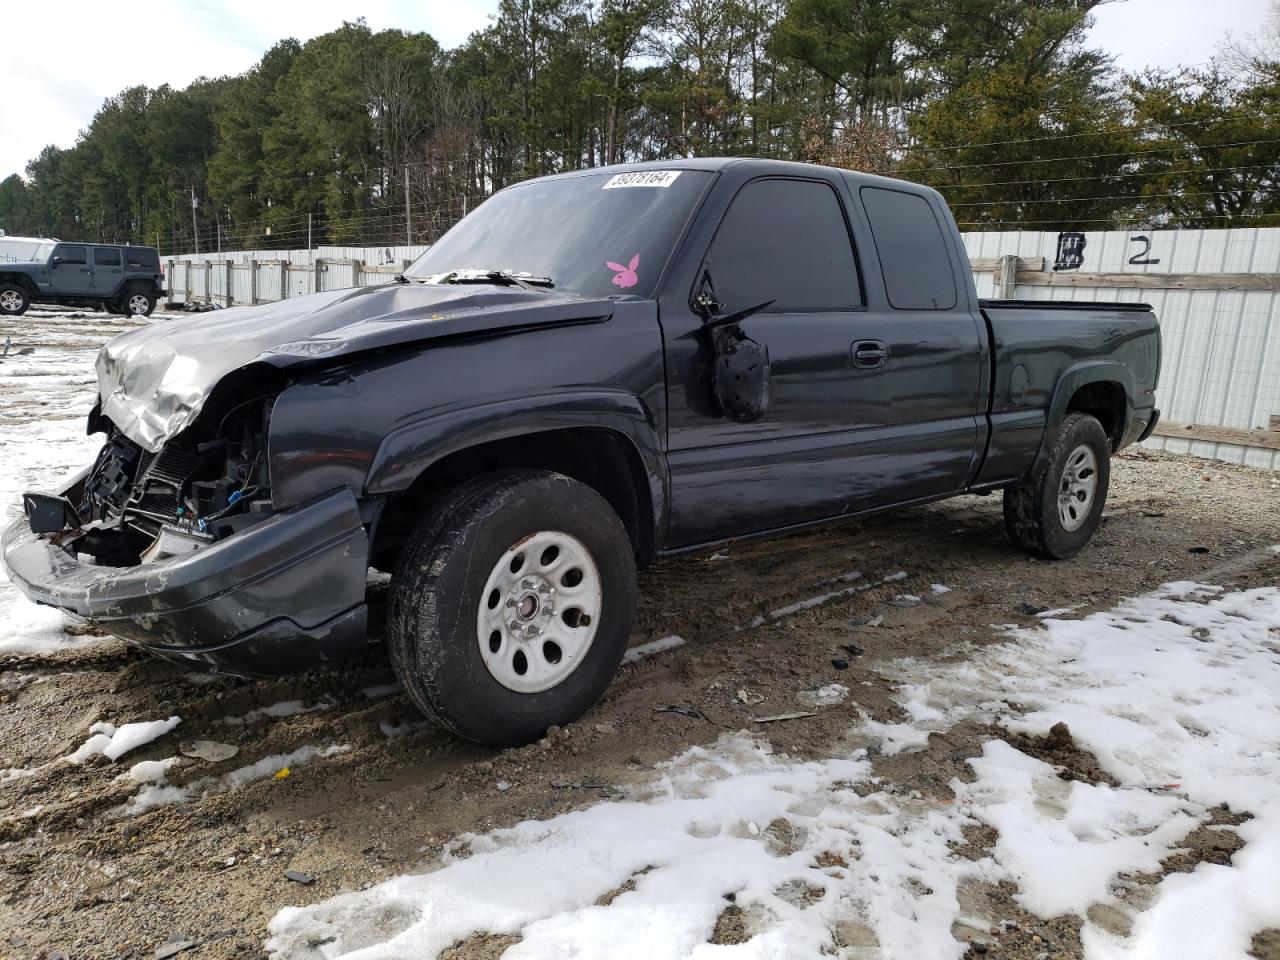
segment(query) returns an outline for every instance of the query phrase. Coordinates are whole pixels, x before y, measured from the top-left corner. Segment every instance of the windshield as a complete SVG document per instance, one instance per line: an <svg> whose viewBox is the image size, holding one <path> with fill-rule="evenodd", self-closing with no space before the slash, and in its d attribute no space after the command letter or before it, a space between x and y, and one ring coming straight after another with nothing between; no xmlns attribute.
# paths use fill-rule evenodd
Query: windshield
<svg viewBox="0 0 1280 960"><path fill-rule="evenodd" d="M674 170L592 175L526 182L497 193L446 233L404 273L409 278L444 280L446 275L471 271L500 271L513 275L550 279L555 290L601 298L624 293L649 298L689 215L712 175L706 171Z"/></svg>

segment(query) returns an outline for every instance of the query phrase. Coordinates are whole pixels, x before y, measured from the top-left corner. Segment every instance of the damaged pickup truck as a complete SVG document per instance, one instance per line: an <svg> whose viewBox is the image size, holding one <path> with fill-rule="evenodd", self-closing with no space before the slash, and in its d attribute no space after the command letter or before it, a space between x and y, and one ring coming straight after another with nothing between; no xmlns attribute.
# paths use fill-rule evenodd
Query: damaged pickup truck
<svg viewBox="0 0 1280 960"><path fill-rule="evenodd" d="M98 357L99 398L87 428L106 437L96 461L63 491L25 496L25 513L4 532L4 562L14 583L34 600L61 608L162 656L244 675L271 676L342 658L365 645L367 569L393 571L387 630L390 658L411 699L432 718L460 735L500 746L527 742L585 712L605 690L628 644L638 568L663 555L954 496L1003 489L1006 531L1016 545L1056 558L1073 556L1094 534L1107 495L1110 454L1152 432L1160 350L1157 322L1145 304L978 300L960 235L940 195L921 186L824 167L740 159L680 161L576 172L521 183L498 193L452 229L395 282L152 325L111 340Z"/></svg>

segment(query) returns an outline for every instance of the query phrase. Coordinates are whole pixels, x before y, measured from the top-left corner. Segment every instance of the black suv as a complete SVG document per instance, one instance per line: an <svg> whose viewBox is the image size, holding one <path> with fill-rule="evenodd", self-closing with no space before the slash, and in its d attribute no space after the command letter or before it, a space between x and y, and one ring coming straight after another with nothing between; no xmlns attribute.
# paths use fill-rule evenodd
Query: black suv
<svg viewBox="0 0 1280 960"><path fill-rule="evenodd" d="M31 262L0 264L0 315L22 315L32 303L47 303L79 307L101 308L116 314L149 316L159 298L165 295L164 278L157 249L149 247L70 243L52 243L40 247Z"/></svg>

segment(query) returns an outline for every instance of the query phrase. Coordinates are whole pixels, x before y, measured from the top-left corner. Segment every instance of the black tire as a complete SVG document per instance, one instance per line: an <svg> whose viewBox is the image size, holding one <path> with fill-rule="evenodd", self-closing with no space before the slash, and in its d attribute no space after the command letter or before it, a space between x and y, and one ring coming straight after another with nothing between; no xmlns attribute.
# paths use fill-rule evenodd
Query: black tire
<svg viewBox="0 0 1280 960"><path fill-rule="evenodd" d="M433 721L462 737L493 746L518 746L540 738L551 725L562 725L577 719L600 698L616 671L629 640L636 587L633 549L622 522L607 502L590 487L551 471L520 469L485 475L450 492L418 523L402 553L393 578L388 615L388 641L391 663L413 702ZM555 685L539 692L517 692L497 680L481 653L478 615L486 587L506 554L542 530L568 533L586 549L598 572L602 598L596 632L575 668Z"/></svg>
<svg viewBox="0 0 1280 960"><path fill-rule="evenodd" d="M24 314L30 306L30 296L22 286L11 283L2 283L0 287L0 314L12 316L18 316Z"/></svg>
<svg viewBox="0 0 1280 960"><path fill-rule="evenodd" d="M1109 438L1098 420L1085 413L1070 413L1063 421L1053 445L1036 473L1018 486L1005 489L1003 503L1005 527L1010 539L1016 546L1053 559L1072 558L1089 542L1100 522L1108 491L1111 453ZM1092 469L1094 488L1086 509L1078 509L1079 491L1067 499L1065 484L1072 483L1077 460L1086 461L1082 478ZM1093 453L1093 465L1089 465L1085 449ZM1067 517L1060 509L1060 503L1065 506Z"/></svg>
<svg viewBox="0 0 1280 960"><path fill-rule="evenodd" d="M119 302L121 312L127 317L138 316L149 317L153 311L157 300L154 295L142 290L132 290L125 293Z"/></svg>
<svg viewBox="0 0 1280 960"><path fill-rule="evenodd" d="M110 315L120 315L122 311L121 307L113 301L105 301L101 304L101 308Z"/></svg>

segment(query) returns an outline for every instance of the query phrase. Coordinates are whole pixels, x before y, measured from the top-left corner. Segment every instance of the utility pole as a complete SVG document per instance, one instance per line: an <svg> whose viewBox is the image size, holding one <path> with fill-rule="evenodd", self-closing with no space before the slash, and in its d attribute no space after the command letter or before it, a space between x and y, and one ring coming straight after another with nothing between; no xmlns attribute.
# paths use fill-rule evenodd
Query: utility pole
<svg viewBox="0 0 1280 960"><path fill-rule="evenodd" d="M220 255L222 251L221 246L221 230L220 219L217 223L217 253Z"/></svg>
<svg viewBox="0 0 1280 960"><path fill-rule="evenodd" d="M191 187L191 199L193 226L193 233L195 253L199 255L199 242L197 220L197 212L198 201L194 189L193 184Z"/></svg>
<svg viewBox="0 0 1280 960"><path fill-rule="evenodd" d="M308 217L307 240L307 246L308 250L312 250L312 219L313 215L309 212Z"/></svg>
<svg viewBox="0 0 1280 960"><path fill-rule="evenodd" d="M405 211L406 219L406 244L411 245L413 241L412 238L413 234L412 227L410 195L409 178L409 169L407 163L404 168Z"/></svg>

